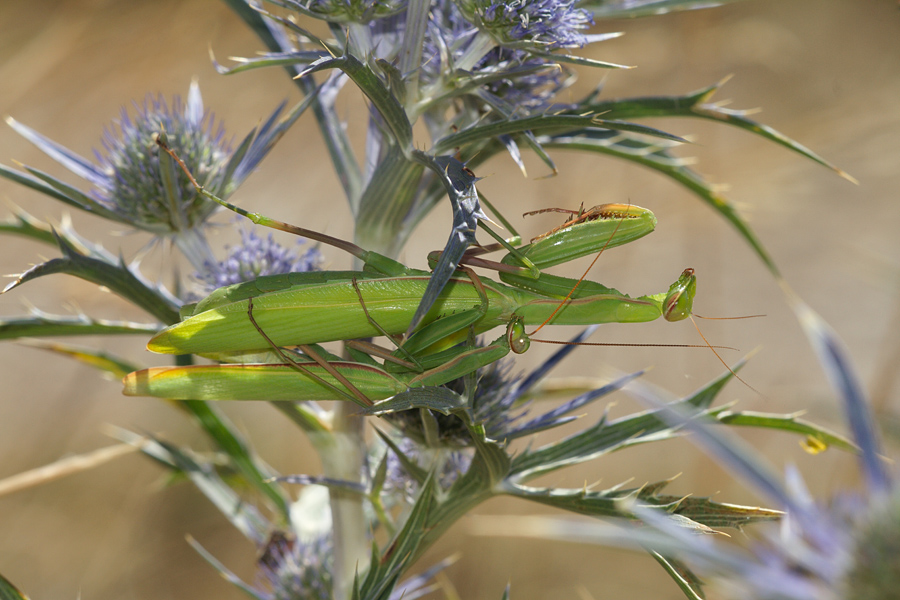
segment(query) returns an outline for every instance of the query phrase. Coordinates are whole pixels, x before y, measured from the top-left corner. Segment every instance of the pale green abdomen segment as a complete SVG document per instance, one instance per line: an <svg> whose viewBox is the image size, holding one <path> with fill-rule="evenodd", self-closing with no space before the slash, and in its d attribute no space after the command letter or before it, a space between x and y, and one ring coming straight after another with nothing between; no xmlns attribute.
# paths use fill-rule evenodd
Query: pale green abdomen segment
<svg viewBox="0 0 900 600"><path fill-rule="evenodd" d="M371 337L382 335L367 319L353 286L345 280L318 285L304 285L267 293L252 298L254 319L273 343L282 346ZM206 310L164 330L149 341L148 350L161 353L176 354L249 351L268 348L269 344L252 324L248 315L248 299L221 304L212 310ZM370 316L385 330L392 334L404 333L428 282L428 276L411 276L359 280L357 284ZM482 303L477 291L469 278L454 278L448 284L425 318L424 324L440 317L471 309ZM489 310L484 320L492 323L488 328L507 321L513 309L503 294L488 287Z"/></svg>
<svg viewBox="0 0 900 600"><path fill-rule="evenodd" d="M283 401L320 400L341 400L346 399L330 388L301 373L290 365L269 364L265 365L196 365L184 367L155 367L131 373L124 378L124 394L130 396L148 396L172 399L220 400L260 400ZM384 399L406 390L407 386L379 369L354 363L334 362L334 366L357 388L366 390L366 395L374 401ZM305 364L304 367L338 389L343 389L341 384L323 369L315 364Z"/></svg>

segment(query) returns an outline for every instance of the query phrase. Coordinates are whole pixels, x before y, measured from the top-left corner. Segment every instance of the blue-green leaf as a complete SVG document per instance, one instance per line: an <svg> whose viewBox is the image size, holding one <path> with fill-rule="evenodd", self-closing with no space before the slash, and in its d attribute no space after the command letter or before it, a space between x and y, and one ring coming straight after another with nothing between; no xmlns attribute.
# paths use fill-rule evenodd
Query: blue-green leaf
<svg viewBox="0 0 900 600"><path fill-rule="evenodd" d="M23 273L2 291L5 293L31 280L47 275L60 273L69 274L106 287L122 297L150 313L164 323L173 324L179 320L178 307L174 302L152 287L121 261L117 264L86 255L57 233L57 243L64 256L50 260L35 266Z"/></svg>

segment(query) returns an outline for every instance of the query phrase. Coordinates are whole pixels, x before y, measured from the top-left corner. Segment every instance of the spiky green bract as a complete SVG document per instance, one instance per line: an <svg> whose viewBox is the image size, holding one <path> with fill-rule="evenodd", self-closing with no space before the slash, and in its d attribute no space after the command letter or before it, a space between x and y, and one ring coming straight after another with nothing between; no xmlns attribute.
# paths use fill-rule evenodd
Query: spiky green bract
<svg viewBox="0 0 900 600"><path fill-rule="evenodd" d="M152 284L146 280L134 264L130 265L126 264L123 259L114 257L101 246L87 242L69 229L58 231L53 231L53 235L63 256L38 264L21 274L3 289L2 293L8 292L32 280L48 275L62 273L72 275L107 288L146 311L163 323L171 324L178 321L178 311L179 301L163 288Z"/></svg>

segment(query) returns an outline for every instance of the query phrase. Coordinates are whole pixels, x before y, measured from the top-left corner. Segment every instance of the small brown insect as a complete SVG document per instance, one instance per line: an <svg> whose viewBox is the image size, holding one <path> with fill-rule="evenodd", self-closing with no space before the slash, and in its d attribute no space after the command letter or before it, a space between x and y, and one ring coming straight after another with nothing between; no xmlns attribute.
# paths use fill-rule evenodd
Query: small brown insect
<svg viewBox="0 0 900 600"><path fill-rule="evenodd" d="M581 223L602 219L626 219L635 216L630 211L632 205L628 204L614 203L608 203L595 206L589 209L585 210L583 204L577 211L569 209L559 208L547 208L524 213L522 217L549 212L558 212L575 216L569 219L559 226L531 239L532 243L553 234L562 229Z"/></svg>

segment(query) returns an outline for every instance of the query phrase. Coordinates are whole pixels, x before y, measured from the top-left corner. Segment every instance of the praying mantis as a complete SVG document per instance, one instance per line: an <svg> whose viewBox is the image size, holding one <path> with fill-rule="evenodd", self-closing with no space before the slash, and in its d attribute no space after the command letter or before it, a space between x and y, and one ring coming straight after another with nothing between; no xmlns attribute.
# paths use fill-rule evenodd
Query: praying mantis
<svg viewBox="0 0 900 600"><path fill-rule="evenodd" d="M414 389L440 385L495 361L510 352L523 353L530 342L524 326L548 323L573 325L644 322L662 317L671 322L688 317L697 285L693 269L686 269L666 292L634 298L595 282L570 279L539 272L545 268L639 239L654 230L657 221L650 210L632 205L612 204L598 206L522 247L513 249L498 263L467 254L463 263L498 269L500 282L477 275L468 267L452 276L423 320L421 326L399 343L396 352L381 352L382 364L364 352L353 351L353 361L337 359L312 344L385 335L392 338L405 332L429 281L430 272L411 268L379 254L363 250L351 243L253 214L214 197L216 201L252 220L344 249L360 259L364 265L361 271L328 271L274 275L218 289L203 300L182 310L182 321L156 334L147 347L157 353L204 355L228 362L275 348L279 363L205 365L151 368L129 374L124 380L126 395L144 395L177 399L222 400L309 400L350 399L364 406ZM460 343L501 325L507 331L485 347ZM295 358L278 349L287 346L300 346L304 355Z"/></svg>
<svg viewBox="0 0 900 600"><path fill-rule="evenodd" d="M329 359L329 365L370 400L382 400L411 388L440 385L514 352L523 352L529 342L523 326L543 323L576 324L646 322L661 317L673 322L689 316L696 287L694 271L687 268L667 292L634 298L594 282L577 280L541 273L537 279L529 278L525 268L511 267L510 254L501 263L512 268L499 274L508 284L469 275L454 275L421 326L393 355L398 359L415 356L419 365L379 364L356 355L356 362ZM148 344L149 350L165 353L221 356L266 350L271 346L305 345L404 332L428 280L428 272L408 268L375 254L361 271L332 271L275 275L220 289L187 310L185 319L155 335ZM210 400L268 399L273 400L340 399L344 395L332 389L345 385L323 366L305 358L303 367L324 381L315 381L298 373L290 364L220 365L152 368L125 377L125 394ZM588 245L580 245L580 237L589 234L612 247L651 232L655 223L651 211L635 206L613 205L600 208L601 217L584 223L591 232L565 227L522 249L537 267L566 260L558 254L583 255ZM485 347L453 347L473 330L479 333L507 324L507 333ZM560 302L576 287L569 300L559 309Z"/></svg>

